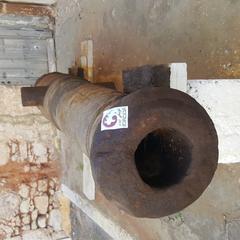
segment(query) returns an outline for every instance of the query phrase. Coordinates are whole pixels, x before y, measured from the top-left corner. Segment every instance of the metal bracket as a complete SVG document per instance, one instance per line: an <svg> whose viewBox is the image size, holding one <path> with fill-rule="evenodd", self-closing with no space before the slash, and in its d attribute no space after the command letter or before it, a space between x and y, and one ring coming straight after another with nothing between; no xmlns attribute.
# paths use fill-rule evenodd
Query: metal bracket
<svg viewBox="0 0 240 240"><path fill-rule="evenodd" d="M181 91L186 92L187 84L187 67L186 63L170 63L172 64L152 65L147 65L129 69L130 70L124 70L122 74L123 82L123 89L124 93L130 93L145 87L162 87L173 88Z"/></svg>

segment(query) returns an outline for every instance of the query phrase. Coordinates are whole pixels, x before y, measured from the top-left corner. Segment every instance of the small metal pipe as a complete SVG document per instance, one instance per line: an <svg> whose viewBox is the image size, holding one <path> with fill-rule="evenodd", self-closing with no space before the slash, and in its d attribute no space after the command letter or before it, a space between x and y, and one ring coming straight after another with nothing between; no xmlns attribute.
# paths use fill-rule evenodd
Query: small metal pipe
<svg viewBox="0 0 240 240"><path fill-rule="evenodd" d="M41 106L43 105L44 97L47 91L48 87L42 86L44 87L23 87L21 88L22 104L24 106Z"/></svg>
<svg viewBox="0 0 240 240"><path fill-rule="evenodd" d="M93 84L81 79L66 74L54 73L43 76L35 86L47 86L47 91L44 97L43 106L40 107L43 114L68 136L76 140L79 146L79 154L84 153L90 158L93 175L97 189L108 199L115 202L119 208L134 216L154 218L169 215L181 210L196 200L208 186L216 170L218 158L218 140L214 125L207 113L195 100L186 94L176 90L166 88L152 87L143 88L128 95L124 95L114 90ZM128 107L127 128L107 130L102 128L104 112L117 107ZM114 125L118 118L116 113L108 116L109 123Z"/></svg>

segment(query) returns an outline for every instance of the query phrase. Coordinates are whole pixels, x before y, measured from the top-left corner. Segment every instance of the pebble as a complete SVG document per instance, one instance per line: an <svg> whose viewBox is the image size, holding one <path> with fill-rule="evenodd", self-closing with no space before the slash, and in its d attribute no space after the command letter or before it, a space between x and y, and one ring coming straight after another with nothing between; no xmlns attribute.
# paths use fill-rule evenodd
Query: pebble
<svg viewBox="0 0 240 240"><path fill-rule="evenodd" d="M42 195L44 196L38 196L34 198L35 207L38 209L40 215L41 214L46 214L48 210L48 208L49 200L47 195Z"/></svg>
<svg viewBox="0 0 240 240"><path fill-rule="evenodd" d="M22 218L22 222L25 226L26 225L30 224L30 220L31 222L30 217L30 216L26 214L24 214Z"/></svg>
<svg viewBox="0 0 240 240"><path fill-rule="evenodd" d="M36 230L38 227L36 221L32 221L31 225L31 229L34 230Z"/></svg>
<svg viewBox="0 0 240 240"><path fill-rule="evenodd" d="M29 200L25 200L21 202L20 207L20 212L23 213L28 213L30 208L30 200L28 199Z"/></svg>
<svg viewBox="0 0 240 240"><path fill-rule="evenodd" d="M30 225L24 225L22 228L22 230L27 231L31 229Z"/></svg>
<svg viewBox="0 0 240 240"><path fill-rule="evenodd" d="M46 223L47 221L46 216L39 216L37 220L37 225L41 228L45 228L46 227Z"/></svg>
<svg viewBox="0 0 240 240"><path fill-rule="evenodd" d="M31 214L31 218L34 222L37 218L38 216L38 210L35 209Z"/></svg>
<svg viewBox="0 0 240 240"><path fill-rule="evenodd" d="M21 220L19 216L16 216L15 219L15 225L19 227L21 226Z"/></svg>
<svg viewBox="0 0 240 240"><path fill-rule="evenodd" d="M48 188L48 180L46 179L41 179L43 180L39 180L38 183L38 191L41 192L47 192Z"/></svg>
<svg viewBox="0 0 240 240"><path fill-rule="evenodd" d="M24 184L23 183L20 187L19 191L19 195L23 198L25 198L25 199L29 197L30 188L28 186Z"/></svg>
<svg viewBox="0 0 240 240"><path fill-rule="evenodd" d="M52 227L53 227L54 231L60 231L62 230L61 223L61 214L60 210L56 209L55 209L51 211L50 210L49 216L48 225Z"/></svg>

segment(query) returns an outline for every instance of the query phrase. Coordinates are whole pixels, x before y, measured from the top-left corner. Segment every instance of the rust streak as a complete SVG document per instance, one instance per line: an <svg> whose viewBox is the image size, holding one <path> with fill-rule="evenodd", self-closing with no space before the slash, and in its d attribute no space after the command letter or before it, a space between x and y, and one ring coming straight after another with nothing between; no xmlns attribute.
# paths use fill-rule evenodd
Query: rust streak
<svg viewBox="0 0 240 240"><path fill-rule="evenodd" d="M52 17L54 16L54 12L52 7L43 5L30 4L24 3L11 3L3 2L1 3L0 4L0 13L7 14L25 15L32 16L45 16Z"/></svg>
<svg viewBox="0 0 240 240"><path fill-rule="evenodd" d="M13 190L17 190L19 185L23 183L28 184L33 181L45 178L59 177L60 175L60 169L59 165L57 161L51 161L51 162L43 164L38 164L23 162L22 163L16 162L10 162L5 165L0 167L0 179L4 179L6 183L3 187L9 188ZM28 170L25 169L27 168Z"/></svg>

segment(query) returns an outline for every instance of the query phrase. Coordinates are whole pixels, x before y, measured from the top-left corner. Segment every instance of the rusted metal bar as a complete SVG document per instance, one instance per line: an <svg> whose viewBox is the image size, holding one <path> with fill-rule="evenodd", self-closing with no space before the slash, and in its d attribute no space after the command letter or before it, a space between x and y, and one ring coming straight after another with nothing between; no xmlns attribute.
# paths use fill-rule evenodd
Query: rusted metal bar
<svg viewBox="0 0 240 240"><path fill-rule="evenodd" d="M43 86L45 87L23 87L21 88L22 104L24 106L41 106L43 105L43 101L48 88L48 87Z"/></svg>
<svg viewBox="0 0 240 240"><path fill-rule="evenodd" d="M106 198L128 213L137 217L161 217L178 212L196 200L203 192L209 184L216 170L218 158L218 140L214 125L207 113L194 99L182 92L173 89L154 87L143 88L128 95L124 95L117 91L92 84L84 80L68 75L56 73L43 76L35 86L48 86L41 109L43 113L49 119L67 136L79 145L77 156L85 154L90 160L97 191L101 192Z"/></svg>
<svg viewBox="0 0 240 240"><path fill-rule="evenodd" d="M147 65L124 70L122 74L123 78L123 82L124 90L125 93L130 93L143 88L146 87L165 87L169 88L170 86L170 66L166 64L161 64L163 65Z"/></svg>

